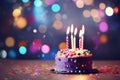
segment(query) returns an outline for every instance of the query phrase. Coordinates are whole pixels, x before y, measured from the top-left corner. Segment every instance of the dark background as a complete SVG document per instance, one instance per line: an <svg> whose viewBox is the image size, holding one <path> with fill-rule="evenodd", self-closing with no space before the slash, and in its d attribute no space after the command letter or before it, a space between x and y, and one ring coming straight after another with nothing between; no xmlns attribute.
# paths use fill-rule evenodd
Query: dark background
<svg viewBox="0 0 120 80"><path fill-rule="evenodd" d="M93 53L93 59L102 60L116 60L120 59L120 15L119 11L120 7L120 3L119 0L93 0L93 3L90 5L84 5L84 7L80 8L78 8L75 4L77 0L50 0L48 1L54 2L50 4L46 3L47 0L37 0L42 2L43 4L38 9L38 13L33 11L35 7L34 4L34 0L30 0L26 3L23 2L23 0L4 0L0 1L0 50L1 58L3 58L2 56L6 53L7 53L7 57L4 58L16 59L38 59L49 60L54 59L55 55L60 48L60 44L62 45L62 49L64 47L66 32L67 27L71 25L72 24L79 29L81 29L82 25L85 25L84 45L84 49L85 48L89 50ZM95 22L91 16L89 18L85 18L83 15L83 10L87 10L91 11L93 9L100 10L99 5L100 3L104 3L107 9L108 6L113 8L113 10L116 6L118 8L118 12L113 14L112 16L107 16L105 13L105 9L101 11L104 13L104 17L99 17L102 19L98 22ZM27 24L24 29L19 29L15 24L15 18L13 15L14 8L15 9L20 7L22 7L21 15L18 17L23 17L27 20ZM105 32L100 31L99 28L99 24L103 21L107 23L109 29ZM12 37L14 40L14 45L10 47L6 45L5 41L8 37ZM60 5L60 10L61 11L55 12L50 8L56 3ZM47 52L49 53L44 53L41 49L44 44L48 45L49 49L51 50ZM19 48L24 45L27 51L24 55L19 53ZM30 50L30 46L35 43L34 42L35 40L36 44L35 46L39 47L35 52ZM60 23L56 23L59 29L56 29L53 24L57 21L61 22ZM107 36L105 37L106 41L105 42L103 41L102 43L101 36L103 35ZM37 30L37 32L33 32L33 30ZM78 40L78 32L77 34L77 42ZM24 44L20 43L22 40ZM56 20L56 14L58 18ZM37 18L39 20L36 20L36 16ZM41 30L40 26L41 27L43 28ZM77 46L78 48L78 43ZM2 51L4 50L5 52Z"/></svg>

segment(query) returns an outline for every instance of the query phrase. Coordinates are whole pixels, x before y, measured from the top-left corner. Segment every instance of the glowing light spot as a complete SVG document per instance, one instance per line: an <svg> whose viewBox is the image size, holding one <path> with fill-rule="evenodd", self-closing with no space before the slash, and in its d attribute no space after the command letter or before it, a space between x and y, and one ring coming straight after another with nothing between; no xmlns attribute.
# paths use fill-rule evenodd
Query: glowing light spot
<svg viewBox="0 0 120 80"><path fill-rule="evenodd" d="M9 47L13 47L15 43L15 41L13 37L7 37L5 41L6 46Z"/></svg>
<svg viewBox="0 0 120 80"><path fill-rule="evenodd" d="M111 7L107 7L105 10L106 15L108 16L112 16L113 14L113 9Z"/></svg>
<svg viewBox="0 0 120 80"><path fill-rule="evenodd" d="M98 12L100 17L102 18L106 15L105 14L103 10L99 10Z"/></svg>
<svg viewBox="0 0 120 80"><path fill-rule="evenodd" d="M83 0L77 0L76 2L76 6L79 8L83 8L84 7L84 3Z"/></svg>
<svg viewBox="0 0 120 80"><path fill-rule="evenodd" d="M94 2L94 0L83 0L85 5L92 5Z"/></svg>
<svg viewBox="0 0 120 80"><path fill-rule="evenodd" d="M19 9L14 9L12 14L15 18L20 16L21 14L21 9L17 8Z"/></svg>
<svg viewBox="0 0 120 80"><path fill-rule="evenodd" d="M30 47L30 51L33 53L35 53L41 49L42 44L41 40L37 39L34 39Z"/></svg>
<svg viewBox="0 0 120 80"><path fill-rule="evenodd" d="M41 7L43 3L42 2L41 0L35 0L34 2L34 6L37 7Z"/></svg>
<svg viewBox="0 0 120 80"><path fill-rule="evenodd" d="M38 29L40 33L44 33L48 30L47 29L45 25L41 25L41 27L40 25Z"/></svg>
<svg viewBox="0 0 120 80"><path fill-rule="evenodd" d="M104 44L108 42L108 36L106 35L101 35L100 38L100 42Z"/></svg>
<svg viewBox="0 0 120 80"><path fill-rule="evenodd" d="M37 29L33 29L33 33L37 33Z"/></svg>
<svg viewBox="0 0 120 80"><path fill-rule="evenodd" d="M16 52L14 50L10 50L8 53L8 56L11 58L16 58L17 56Z"/></svg>
<svg viewBox="0 0 120 80"><path fill-rule="evenodd" d="M15 20L16 27L20 29L21 29L25 28L27 24L27 20L23 17L19 17L19 18Z"/></svg>
<svg viewBox="0 0 120 80"><path fill-rule="evenodd" d="M58 47L60 48L58 49L65 49L66 47L66 43L65 42L61 42Z"/></svg>
<svg viewBox="0 0 120 80"><path fill-rule="evenodd" d="M108 31L108 24L105 22L101 22L99 26L99 30L102 32L104 32Z"/></svg>
<svg viewBox="0 0 120 80"><path fill-rule="evenodd" d="M18 47L23 46L27 46L27 43L25 41L21 41L18 43Z"/></svg>
<svg viewBox="0 0 120 80"><path fill-rule="evenodd" d="M101 21L101 19L98 15L98 17L93 17L93 21L97 23Z"/></svg>
<svg viewBox="0 0 120 80"><path fill-rule="evenodd" d="M56 0L44 0L42 1L46 1L44 2L48 5L52 5L51 4L55 3Z"/></svg>
<svg viewBox="0 0 120 80"><path fill-rule="evenodd" d="M30 1L28 0L22 0L23 3L28 3Z"/></svg>
<svg viewBox="0 0 120 80"><path fill-rule="evenodd" d="M105 3L100 3L99 6L100 9L103 10L107 7L106 6Z"/></svg>
<svg viewBox="0 0 120 80"><path fill-rule="evenodd" d="M45 56L45 54L42 54L42 58L46 57Z"/></svg>
<svg viewBox="0 0 120 80"><path fill-rule="evenodd" d="M26 54L27 50L25 46L20 46L19 49L19 53L23 55Z"/></svg>
<svg viewBox="0 0 120 80"><path fill-rule="evenodd" d="M92 9L91 12L90 12L92 17L98 17L99 15L98 10L96 9Z"/></svg>
<svg viewBox="0 0 120 80"><path fill-rule="evenodd" d="M53 27L57 30L63 29L62 28L63 25L61 21L57 20L55 22L54 20Z"/></svg>
<svg viewBox="0 0 120 80"><path fill-rule="evenodd" d="M53 4L51 8L53 12L59 12L61 8L59 4Z"/></svg>
<svg viewBox="0 0 120 80"><path fill-rule="evenodd" d="M1 50L0 53L0 58L5 59L7 57L7 53L6 50Z"/></svg>
<svg viewBox="0 0 120 80"><path fill-rule="evenodd" d="M61 14L59 13L58 12L55 16L55 17L57 20L61 20Z"/></svg>
<svg viewBox="0 0 120 80"><path fill-rule="evenodd" d="M83 16L87 18L91 16L91 15L89 10L84 10L83 12Z"/></svg>
<svg viewBox="0 0 120 80"><path fill-rule="evenodd" d="M63 19L67 19L67 15L65 14L63 14L62 17Z"/></svg>
<svg viewBox="0 0 120 80"><path fill-rule="evenodd" d="M45 54L48 54L50 52L50 48L49 45L45 44L41 47L41 51Z"/></svg>
<svg viewBox="0 0 120 80"><path fill-rule="evenodd" d="M119 11L119 9L120 8L116 7L113 9L115 14L117 14Z"/></svg>

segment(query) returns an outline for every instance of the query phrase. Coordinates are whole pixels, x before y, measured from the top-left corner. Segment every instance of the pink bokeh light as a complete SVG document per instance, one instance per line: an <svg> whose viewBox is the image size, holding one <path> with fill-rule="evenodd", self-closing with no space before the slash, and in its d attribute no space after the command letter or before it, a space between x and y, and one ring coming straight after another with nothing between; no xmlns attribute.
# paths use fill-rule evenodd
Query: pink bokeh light
<svg viewBox="0 0 120 80"><path fill-rule="evenodd" d="M42 43L40 39L34 39L30 47L30 51L33 53L35 53L41 49Z"/></svg>
<svg viewBox="0 0 120 80"><path fill-rule="evenodd" d="M41 47L41 51L45 54L48 54L50 52L50 48L49 45L45 44Z"/></svg>
<svg viewBox="0 0 120 80"><path fill-rule="evenodd" d="M107 32L108 30L108 24L105 22L101 22L99 25L99 30L102 32Z"/></svg>

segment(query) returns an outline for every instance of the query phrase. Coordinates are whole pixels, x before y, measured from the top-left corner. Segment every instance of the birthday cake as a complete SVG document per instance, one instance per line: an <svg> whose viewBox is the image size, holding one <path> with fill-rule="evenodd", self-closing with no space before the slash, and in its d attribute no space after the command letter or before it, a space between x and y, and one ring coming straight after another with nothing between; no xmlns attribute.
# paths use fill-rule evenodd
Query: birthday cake
<svg viewBox="0 0 120 80"><path fill-rule="evenodd" d="M57 72L61 72L76 73L80 73L86 71L91 71L92 69L92 53L91 55L90 51L84 49L84 50L77 49L73 51L74 50L69 49L71 50L67 49L69 50L65 49L61 49L63 50L58 51L58 53L57 53L55 58L56 70Z"/></svg>
<svg viewBox="0 0 120 80"><path fill-rule="evenodd" d="M90 51L86 49L83 49L83 37L84 31L83 33L84 28L83 26L81 31L80 29L80 33L79 36L80 34L79 44L79 48L74 47L76 46L75 38L74 41L72 37L75 37L76 34L73 35L75 36L71 36L71 49L69 49L68 43L69 39L67 35L66 39L66 47L68 48L64 49L60 49L60 51L58 51L55 57L55 60L56 72L65 73L79 73L90 72L92 69L92 55ZM71 27L71 35L72 33L73 27ZM66 34L68 34L69 30L69 27L68 29ZM76 28L74 32L77 33L77 32Z"/></svg>

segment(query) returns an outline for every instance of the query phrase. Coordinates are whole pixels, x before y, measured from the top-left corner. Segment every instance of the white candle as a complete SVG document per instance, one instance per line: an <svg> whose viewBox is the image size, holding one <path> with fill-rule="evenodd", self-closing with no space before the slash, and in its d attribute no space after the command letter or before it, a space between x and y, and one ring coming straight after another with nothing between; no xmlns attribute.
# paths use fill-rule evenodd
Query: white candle
<svg viewBox="0 0 120 80"><path fill-rule="evenodd" d="M74 35L74 49L76 49L76 40L77 28L75 28Z"/></svg>
<svg viewBox="0 0 120 80"><path fill-rule="evenodd" d="M74 46L73 39L73 23L71 26L71 47L73 50L73 44Z"/></svg>
<svg viewBox="0 0 120 80"><path fill-rule="evenodd" d="M81 49L82 45L82 41L81 43L82 39L82 30L80 30L79 33L79 49Z"/></svg>
<svg viewBox="0 0 120 80"><path fill-rule="evenodd" d="M68 50L69 46L69 40L68 35L70 31L70 27L67 28L66 37L66 47Z"/></svg>
<svg viewBox="0 0 120 80"><path fill-rule="evenodd" d="M82 42L81 40L82 44L81 42L82 47L80 48L84 49L84 37L85 29L83 24L82 27L82 40L81 38Z"/></svg>

